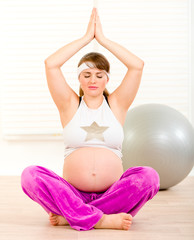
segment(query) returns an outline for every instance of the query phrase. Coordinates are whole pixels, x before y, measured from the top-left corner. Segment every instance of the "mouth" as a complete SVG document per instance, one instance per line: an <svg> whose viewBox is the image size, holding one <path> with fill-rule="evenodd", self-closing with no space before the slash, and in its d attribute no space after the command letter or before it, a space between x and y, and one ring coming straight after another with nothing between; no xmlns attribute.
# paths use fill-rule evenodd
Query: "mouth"
<svg viewBox="0 0 194 240"><path fill-rule="evenodd" d="M91 90L96 90L98 88L95 86L89 86L88 88Z"/></svg>

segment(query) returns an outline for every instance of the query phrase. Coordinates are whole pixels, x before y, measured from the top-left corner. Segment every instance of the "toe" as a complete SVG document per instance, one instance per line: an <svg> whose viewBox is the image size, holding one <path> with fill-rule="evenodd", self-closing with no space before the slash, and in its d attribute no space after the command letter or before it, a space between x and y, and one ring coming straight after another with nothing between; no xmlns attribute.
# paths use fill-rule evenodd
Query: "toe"
<svg viewBox="0 0 194 240"><path fill-rule="evenodd" d="M49 213L49 219L55 219L56 217L57 216L52 213Z"/></svg>
<svg viewBox="0 0 194 240"><path fill-rule="evenodd" d="M123 229L125 230L129 230L129 229L131 225L131 221L127 220L124 220L123 223Z"/></svg>
<svg viewBox="0 0 194 240"><path fill-rule="evenodd" d="M123 223L126 224L131 224L131 221L129 220L124 220Z"/></svg>
<svg viewBox="0 0 194 240"><path fill-rule="evenodd" d="M124 230L129 230L129 226L125 225L123 227Z"/></svg>

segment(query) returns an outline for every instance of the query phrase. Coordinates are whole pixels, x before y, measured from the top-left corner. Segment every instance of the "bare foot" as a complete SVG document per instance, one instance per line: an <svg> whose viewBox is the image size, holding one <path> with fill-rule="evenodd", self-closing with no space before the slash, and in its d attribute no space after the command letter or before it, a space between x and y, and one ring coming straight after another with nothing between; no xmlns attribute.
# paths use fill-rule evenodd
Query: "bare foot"
<svg viewBox="0 0 194 240"><path fill-rule="evenodd" d="M51 225L56 226L62 226L69 225L69 224L66 219L62 216L57 215L50 212L49 215L49 220L51 224Z"/></svg>
<svg viewBox="0 0 194 240"><path fill-rule="evenodd" d="M132 223L132 216L130 214L124 213L120 213L116 214L109 214L111 215L104 214L100 220L97 223L94 227L95 228L107 228L125 230L129 230L130 227Z"/></svg>

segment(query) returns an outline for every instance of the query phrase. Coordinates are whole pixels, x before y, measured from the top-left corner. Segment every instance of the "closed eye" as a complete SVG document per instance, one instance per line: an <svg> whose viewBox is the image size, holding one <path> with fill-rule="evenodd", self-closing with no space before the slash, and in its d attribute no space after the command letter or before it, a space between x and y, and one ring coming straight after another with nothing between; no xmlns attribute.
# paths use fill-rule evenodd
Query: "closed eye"
<svg viewBox="0 0 194 240"><path fill-rule="evenodd" d="M85 78L89 78L91 76L86 75L88 76L84 76ZM102 76L97 76L97 78L102 78Z"/></svg>

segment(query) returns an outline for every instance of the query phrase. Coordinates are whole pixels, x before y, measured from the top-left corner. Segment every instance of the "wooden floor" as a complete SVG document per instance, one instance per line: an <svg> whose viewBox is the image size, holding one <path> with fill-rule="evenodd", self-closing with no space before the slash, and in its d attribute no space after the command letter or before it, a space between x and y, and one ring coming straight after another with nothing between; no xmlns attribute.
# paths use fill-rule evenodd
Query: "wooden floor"
<svg viewBox="0 0 194 240"><path fill-rule="evenodd" d="M84 240L89 239L95 240L96 239L105 240L103 239L120 240L126 239L131 240L180 240L194 240L194 177L188 177L180 183L167 191L160 191L155 198L148 202L136 216L133 221L132 227L129 231L105 229L96 229L88 231L76 231L69 226L61 227L56 227L50 226L47 215L41 207L26 196L21 190L19 177L0 177L0 240L41 240L76 239Z"/></svg>

